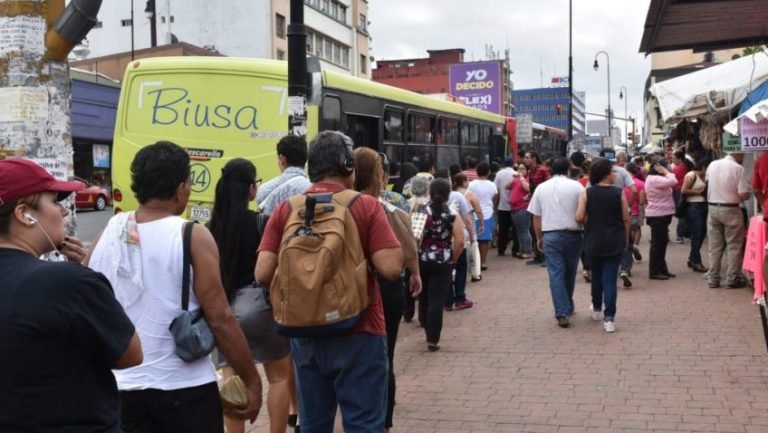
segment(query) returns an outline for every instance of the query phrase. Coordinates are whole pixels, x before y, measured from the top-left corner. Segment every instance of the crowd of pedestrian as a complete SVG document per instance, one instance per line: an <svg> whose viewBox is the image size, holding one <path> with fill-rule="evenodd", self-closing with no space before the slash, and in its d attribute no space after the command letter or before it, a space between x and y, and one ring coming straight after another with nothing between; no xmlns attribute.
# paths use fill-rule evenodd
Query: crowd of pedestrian
<svg viewBox="0 0 768 433"><path fill-rule="evenodd" d="M438 169L429 153L399 166L370 148L357 146L344 134L325 130L308 145L302 138L287 136L276 145L279 176L263 185L252 162L235 157L223 167L216 189L212 218L205 226L184 221L191 191L189 157L182 147L163 141L141 148L131 164L132 187L139 209L114 215L88 254L78 239L64 236L65 211L57 201L84 185L57 181L39 165L19 158L0 161L0 271L3 293L25 317L1 308L3 364L0 392L0 430L138 432L151 431L242 432L262 408L262 383L255 364L262 364L268 381L267 404L271 431L332 432L338 407L345 432L388 432L394 425L396 390L394 363L399 325L414 320L424 329L425 350L432 353L441 349L445 314L474 307L466 283L481 281L483 272L504 272L488 267L488 251L546 268L556 324L566 329L575 310L573 297L578 270L591 285L590 315L609 333L615 333L620 282L630 290L634 263L641 260L641 225L649 225L648 279L665 280L676 277L666 262L667 243L691 241L687 267L706 274L710 288L720 288L722 255L726 255L726 287L737 288L747 284L740 270L746 221L740 205L751 196L740 153L717 160L677 151L671 164L661 154L629 159L625 153L604 149L593 159L580 152L545 160L533 150L490 163L471 158ZM247 403L225 412L219 397L217 367L229 381L239 377ZM768 196L768 159L760 158L752 184L759 200ZM85 266L37 260L48 252ZM708 237L708 269L699 250ZM679 218L674 240L668 236L673 217ZM34 409L42 404L47 408L44 418ZM207 356L216 345L216 364ZM73 290L56 290L63 283Z"/></svg>

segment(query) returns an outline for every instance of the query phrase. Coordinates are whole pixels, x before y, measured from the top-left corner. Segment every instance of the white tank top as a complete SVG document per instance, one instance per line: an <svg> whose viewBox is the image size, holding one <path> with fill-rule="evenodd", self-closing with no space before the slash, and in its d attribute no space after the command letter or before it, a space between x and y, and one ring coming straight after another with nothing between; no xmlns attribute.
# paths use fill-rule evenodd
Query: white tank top
<svg viewBox="0 0 768 433"><path fill-rule="evenodd" d="M140 298L125 310L133 323L141 340L144 358L143 363L137 367L114 371L119 390L134 390L149 389L172 390L197 386L216 381L215 371L209 356L190 363L184 362L175 353L175 343L168 328L172 320L181 310L181 289L183 257L182 232L184 219L175 216L137 225L141 247L142 277L144 290ZM194 311L200 308L194 290L190 291L189 310ZM193 281L193 275L190 271L190 280Z"/></svg>

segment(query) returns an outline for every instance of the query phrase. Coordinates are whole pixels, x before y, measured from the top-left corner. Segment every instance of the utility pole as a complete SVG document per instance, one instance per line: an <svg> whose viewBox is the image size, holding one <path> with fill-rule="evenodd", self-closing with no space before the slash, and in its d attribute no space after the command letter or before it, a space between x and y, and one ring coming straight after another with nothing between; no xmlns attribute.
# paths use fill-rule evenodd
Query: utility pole
<svg viewBox="0 0 768 433"><path fill-rule="evenodd" d="M70 95L71 89L67 56L74 46L80 43L96 22L101 0L71 0L66 9L63 0L0 1L0 158L21 157L32 159L46 168L58 179L67 179L73 176L73 153L70 114ZM69 229L72 233L75 227L73 218Z"/></svg>
<svg viewBox="0 0 768 433"><path fill-rule="evenodd" d="M568 114L567 138L569 142L573 140L573 74L572 39L572 28L573 24L572 19L572 0L569 0L569 64L568 87L569 85L568 93L569 97Z"/></svg>
<svg viewBox="0 0 768 433"><path fill-rule="evenodd" d="M307 130L307 98L308 94L307 77L306 40L307 36L306 27L304 23L304 0L291 0L290 7L290 23L287 30L288 46L288 133L297 136L306 136Z"/></svg>
<svg viewBox="0 0 768 433"><path fill-rule="evenodd" d="M150 27L151 47L157 47L157 18L156 5L155 0L147 0L145 11L145 15L148 19L150 23ZM134 0L129 0L132 2Z"/></svg>

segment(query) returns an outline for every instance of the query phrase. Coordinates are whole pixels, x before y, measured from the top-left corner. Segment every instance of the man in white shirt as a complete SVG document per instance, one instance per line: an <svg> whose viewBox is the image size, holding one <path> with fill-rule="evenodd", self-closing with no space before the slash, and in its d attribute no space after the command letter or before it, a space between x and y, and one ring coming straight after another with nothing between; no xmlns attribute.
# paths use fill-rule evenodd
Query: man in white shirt
<svg viewBox="0 0 768 433"><path fill-rule="evenodd" d="M711 163L707 170L706 176L708 184L707 192L708 212L707 231L710 267L708 274L709 288L720 288L721 261L723 252L727 250L726 257L727 265L726 288L741 288L746 286L747 282L742 276L741 271L745 233L744 220L740 207L740 203L750 198L750 188L742 162L744 153L730 153L726 157Z"/></svg>
<svg viewBox="0 0 768 433"><path fill-rule="evenodd" d="M517 173L512 167L514 161L512 156L505 157L505 167L498 171L494 180L498 193L496 201L496 205L498 222L498 233L497 250L499 256L504 256L510 240L510 230L512 227L512 223L510 205L507 199L508 193L506 186L513 180ZM513 233L513 253L516 246L515 237L517 235Z"/></svg>
<svg viewBox="0 0 768 433"><path fill-rule="evenodd" d="M582 226L576 222L575 217L579 196L583 188L580 183L567 177L570 165L568 159L560 157L552 163L551 169L553 177L539 185L532 197L528 210L532 214L538 247L545 253L551 293L558 326L565 328L569 326L569 319L574 310L573 295L577 270L582 246Z"/></svg>

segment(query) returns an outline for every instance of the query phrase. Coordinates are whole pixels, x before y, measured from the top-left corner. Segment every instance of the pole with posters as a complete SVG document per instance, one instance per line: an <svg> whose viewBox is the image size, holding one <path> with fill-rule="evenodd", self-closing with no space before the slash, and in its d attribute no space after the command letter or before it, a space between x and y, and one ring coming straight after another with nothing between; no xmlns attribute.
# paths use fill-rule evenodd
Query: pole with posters
<svg viewBox="0 0 768 433"><path fill-rule="evenodd" d="M37 0L33 1L0 1L0 158L23 157L36 161L48 169L55 177L65 180L73 175L73 152L70 113L70 95L71 91L67 56L74 47L81 42L96 23L102 0L71 0L65 8L65 0ZM68 229L73 234L76 225L74 216Z"/></svg>
<svg viewBox="0 0 768 433"><path fill-rule="evenodd" d="M308 90L306 81L307 75L306 42L307 34L304 22L304 0L291 0L290 7L290 23L287 30L288 46L288 133L297 136L307 136L307 102Z"/></svg>

